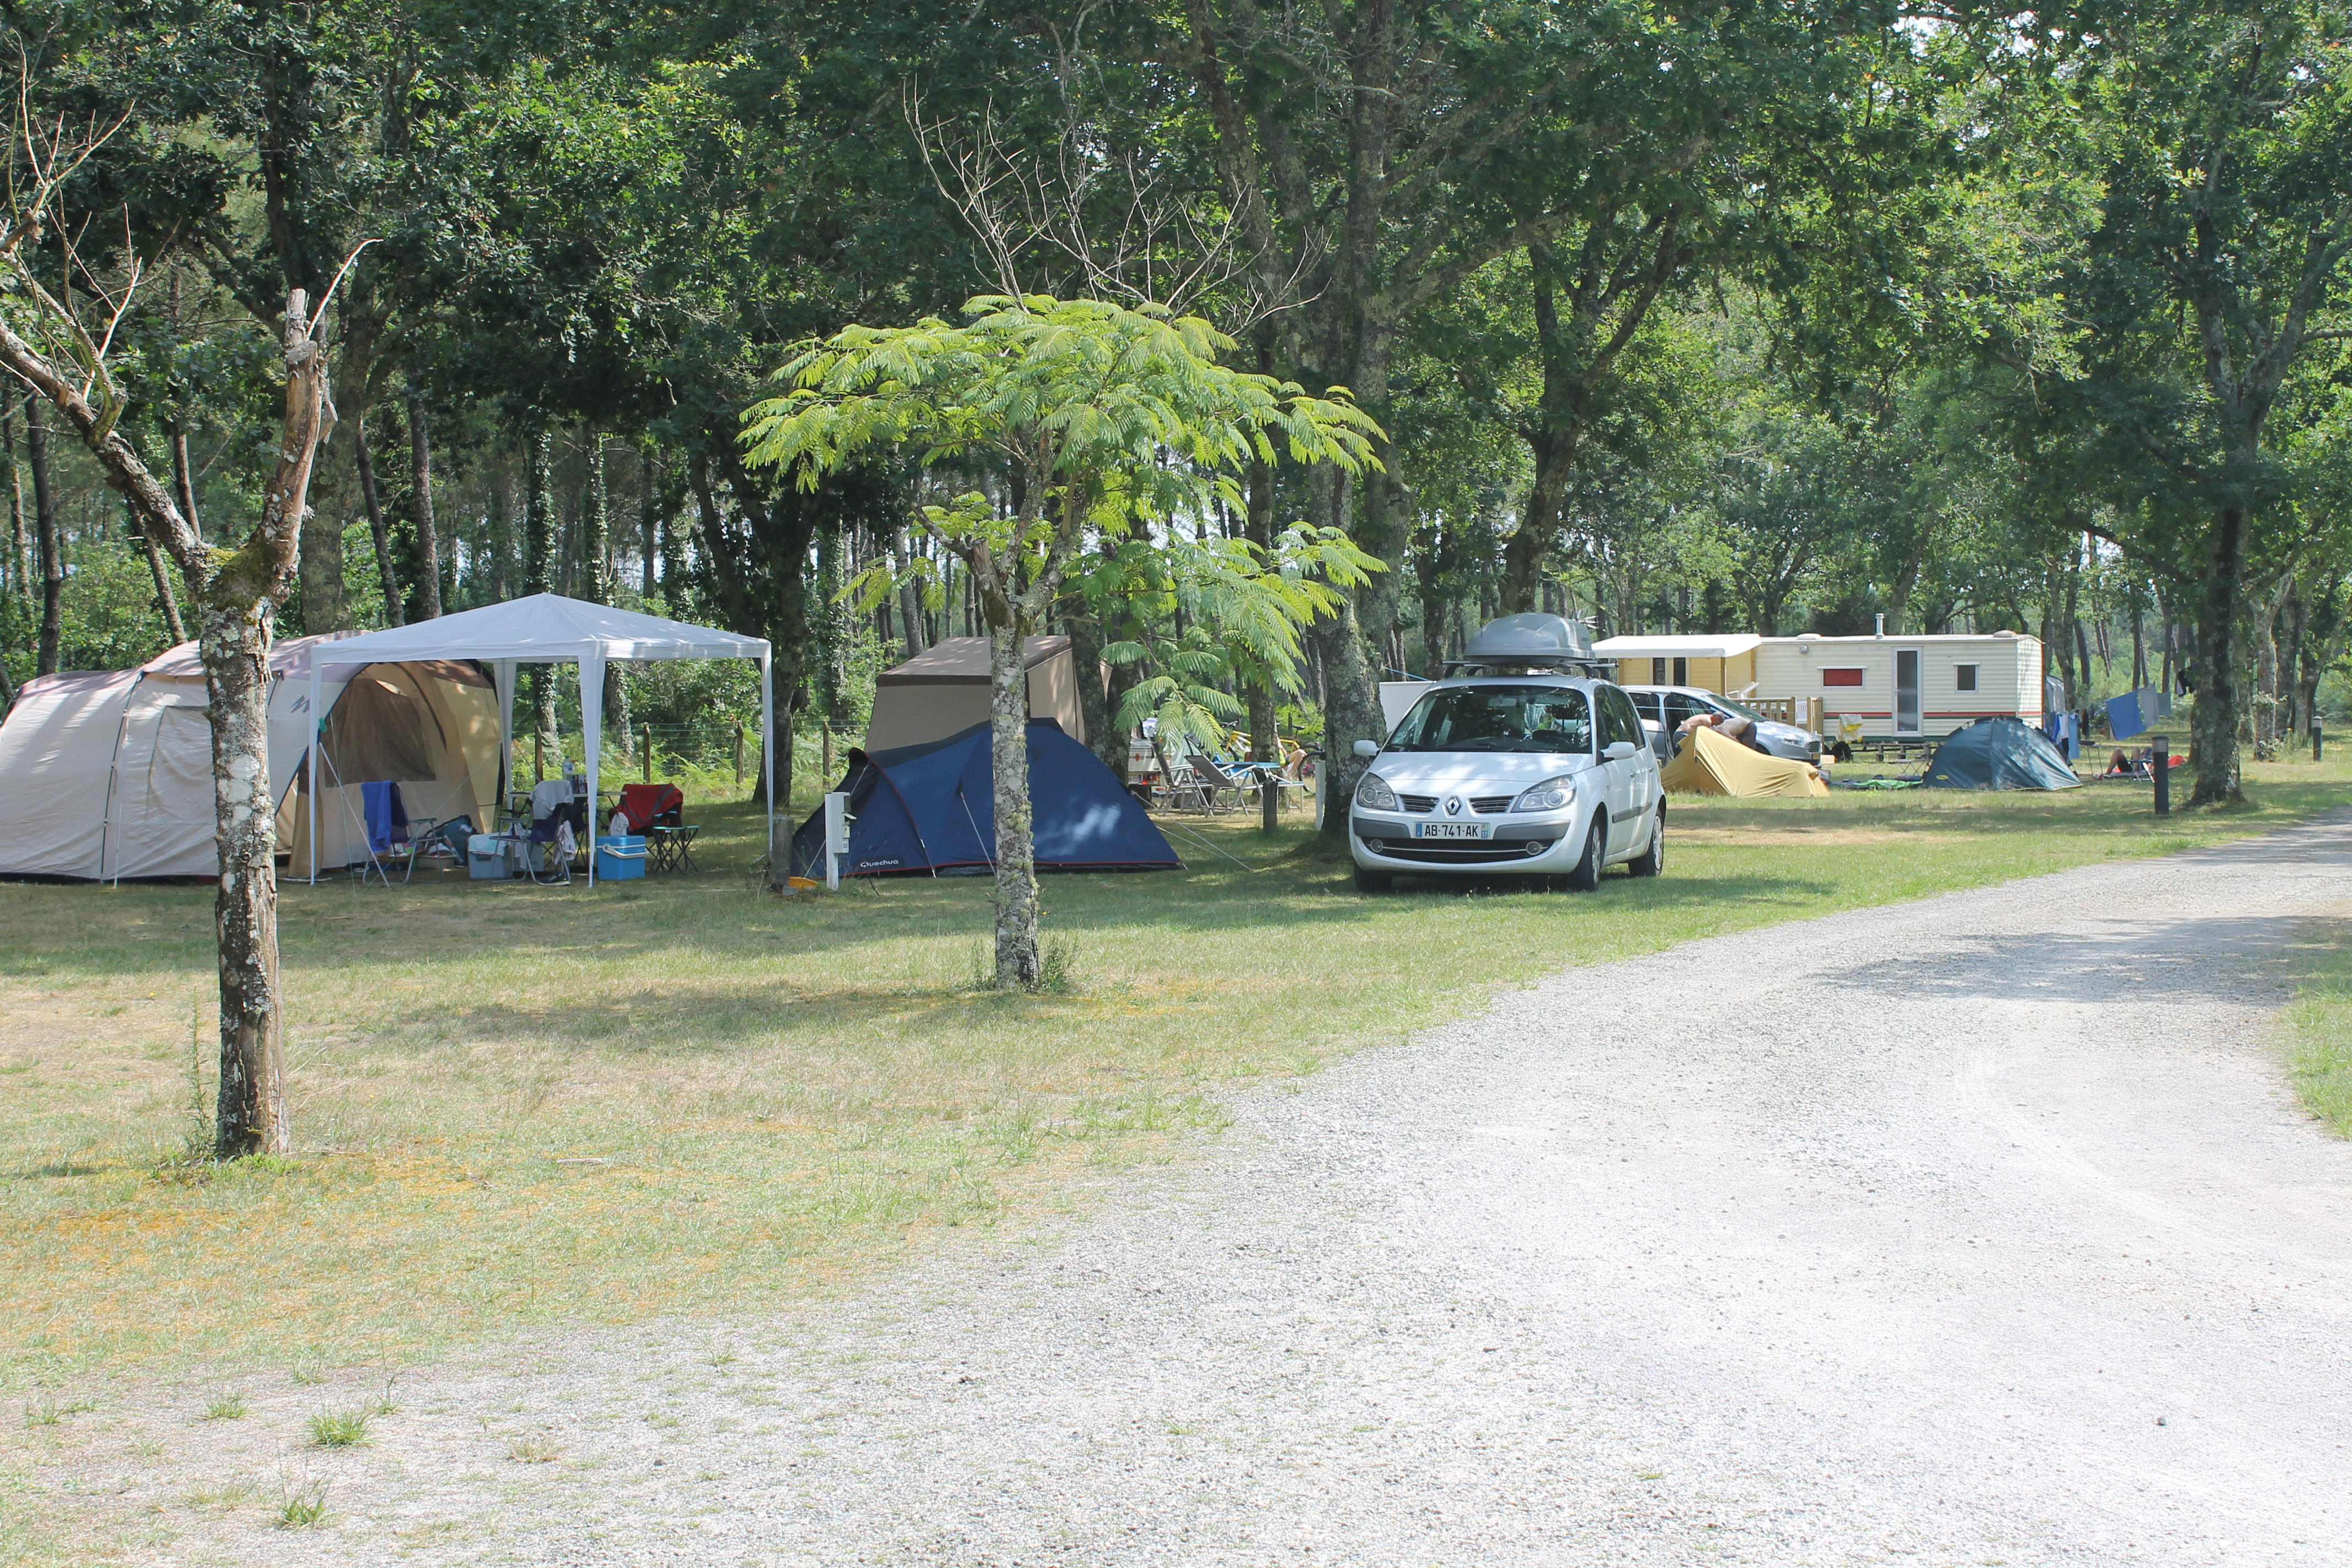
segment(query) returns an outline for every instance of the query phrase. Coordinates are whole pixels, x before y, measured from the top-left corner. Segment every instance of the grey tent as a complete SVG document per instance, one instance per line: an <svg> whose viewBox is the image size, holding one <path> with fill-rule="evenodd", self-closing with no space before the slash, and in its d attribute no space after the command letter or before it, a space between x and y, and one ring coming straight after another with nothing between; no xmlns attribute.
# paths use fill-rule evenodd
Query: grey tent
<svg viewBox="0 0 2352 1568"><path fill-rule="evenodd" d="M1986 790L2051 790L2074 787L2082 783L2053 743L2039 731L2012 716L1985 718L1947 738L1936 751L1920 783L1927 787Z"/></svg>

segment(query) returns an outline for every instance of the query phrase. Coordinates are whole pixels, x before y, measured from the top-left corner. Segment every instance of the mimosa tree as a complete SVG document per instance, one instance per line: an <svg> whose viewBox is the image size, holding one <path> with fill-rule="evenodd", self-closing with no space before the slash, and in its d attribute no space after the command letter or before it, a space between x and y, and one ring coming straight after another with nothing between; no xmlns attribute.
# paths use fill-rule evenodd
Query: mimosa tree
<svg viewBox="0 0 2352 1568"><path fill-rule="evenodd" d="M969 569L990 646L995 864L994 979L999 987L1034 987L1041 966L1026 745L1028 706L1023 639L1039 630L1076 557L1091 537L1148 538L1151 524L1241 503L1239 478L1252 460L1333 465L1350 473L1370 465L1378 429L1341 388L1317 398L1297 386L1217 363L1235 344L1205 321L1159 309L1036 296L980 296L964 306L962 325L930 317L904 329L852 328L801 347L777 374L791 389L745 412L750 462L792 473L809 489L826 473L896 450L930 468L1001 478L1001 501L970 489L947 505L920 505L910 519Z"/></svg>

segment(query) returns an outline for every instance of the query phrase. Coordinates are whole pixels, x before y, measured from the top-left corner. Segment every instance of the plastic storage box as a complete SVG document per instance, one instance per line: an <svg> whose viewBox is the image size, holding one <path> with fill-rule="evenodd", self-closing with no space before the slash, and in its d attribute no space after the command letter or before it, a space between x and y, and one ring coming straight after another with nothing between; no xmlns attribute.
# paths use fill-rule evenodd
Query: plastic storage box
<svg viewBox="0 0 2352 1568"><path fill-rule="evenodd" d="M468 841L467 865L470 879L509 879L517 875L512 840L497 835L474 835Z"/></svg>
<svg viewBox="0 0 2352 1568"><path fill-rule="evenodd" d="M622 880L644 879L646 871L646 840L641 836L601 836L596 839L594 875L597 880Z"/></svg>

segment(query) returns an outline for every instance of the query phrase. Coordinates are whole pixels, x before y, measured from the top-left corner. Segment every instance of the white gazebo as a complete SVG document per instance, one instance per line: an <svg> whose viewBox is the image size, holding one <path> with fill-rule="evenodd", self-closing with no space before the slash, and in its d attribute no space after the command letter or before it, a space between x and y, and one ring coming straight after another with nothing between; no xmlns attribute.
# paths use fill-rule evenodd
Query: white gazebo
<svg viewBox="0 0 2352 1568"><path fill-rule="evenodd" d="M435 659L476 659L493 668L499 700L502 767L509 786L512 779L513 713L517 669L520 665L575 663L579 670L589 805L589 879L593 881L604 666L611 660L756 658L761 668L762 776L768 805L768 844L772 860L775 850L772 649L768 641L552 595L543 594L333 642L329 654L310 660L309 773L312 843L317 843L319 744L323 667Z"/></svg>

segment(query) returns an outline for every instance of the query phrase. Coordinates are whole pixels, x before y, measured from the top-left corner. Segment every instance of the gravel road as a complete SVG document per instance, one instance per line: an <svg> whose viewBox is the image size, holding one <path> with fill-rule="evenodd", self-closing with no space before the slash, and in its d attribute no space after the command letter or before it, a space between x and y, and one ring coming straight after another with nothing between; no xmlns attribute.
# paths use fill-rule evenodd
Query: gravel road
<svg viewBox="0 0 2352 1568"><path fill-rule="evenodd" d="M2271 1036L2280 952L2300 918L2352 912L2352 821L2338 820L2212 851L2105 867L1727 938L1559 975L1465 1021L1235 1102L1239 1124L1203 1159L1135 1179L1064 1235L952 1257L791 1321L649 1331L510 1351L407 1384L375 1447L326 1459L339 1527L318 1532L198 1531L182 1543L289 1564L415 1560L439 1563L1344 1564L2346 1563L2352 1554L2352 1152L2294 1109ZM520 1464L509 1444L535 1432L562 1454Z"/></svg>

